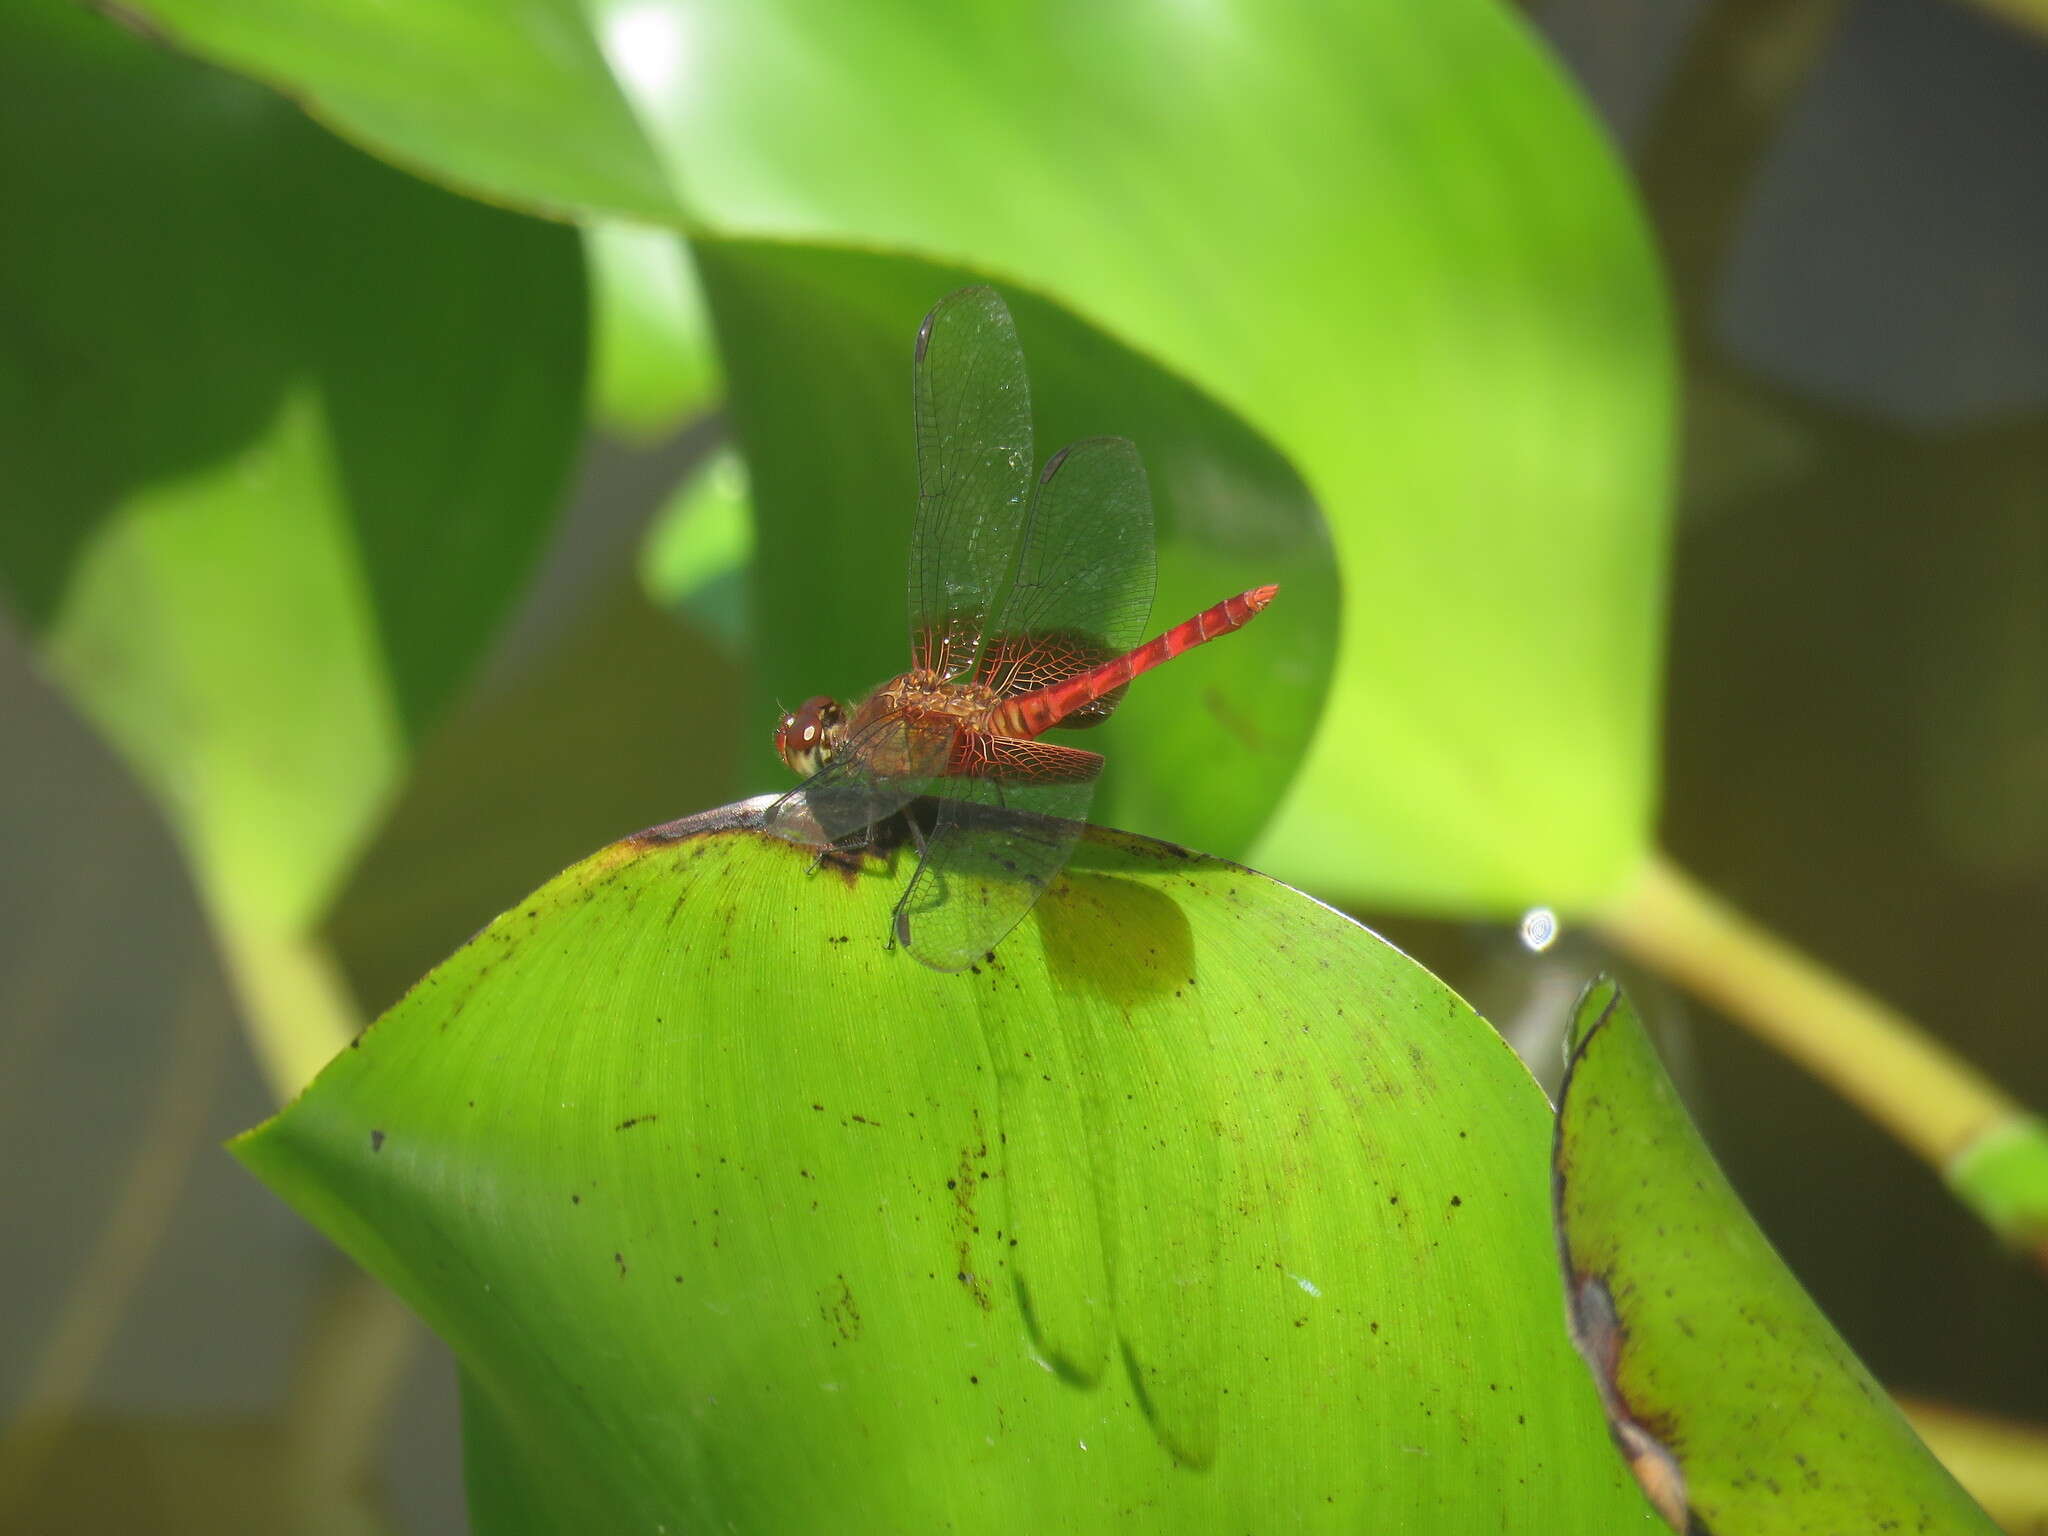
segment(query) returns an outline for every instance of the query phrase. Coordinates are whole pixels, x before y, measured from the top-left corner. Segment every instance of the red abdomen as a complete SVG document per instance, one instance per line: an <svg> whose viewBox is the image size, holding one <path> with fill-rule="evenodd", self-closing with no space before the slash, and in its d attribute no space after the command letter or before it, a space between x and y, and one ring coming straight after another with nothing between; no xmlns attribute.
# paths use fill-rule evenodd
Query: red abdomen
<svg viewBox="0 0 2048 1536"><path fill-rule="evenodd" d="M1278 590L1275 584L1249 590L1218 603L1129 652L1058 683L1008 700L992 717L991 728L1003 735L1030 738L1057 725L1069 716L1129 683L1133 678L1205 642L1241 628L1269 603Z"/></svg>

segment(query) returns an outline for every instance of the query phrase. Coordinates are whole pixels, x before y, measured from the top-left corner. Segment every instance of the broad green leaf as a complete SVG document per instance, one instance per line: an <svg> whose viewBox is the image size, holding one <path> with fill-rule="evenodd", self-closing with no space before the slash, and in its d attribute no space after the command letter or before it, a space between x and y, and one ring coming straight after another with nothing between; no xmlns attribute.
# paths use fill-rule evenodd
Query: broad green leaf
<svg viewBox="0 0 2048 1536"><path fill-rule="evenodd" d="M1327 892L1458 908L1585 904L1608 894L1641 854L1652 818L1671 383L1665 320L1648 244L1616 163L1569 88L1508 8L1488 0L1371 0L1340 8L1294 0L1227 0L1195 7L769 0L736 8L689 0L539 0L511 9L440 0L152 0L147 9L194 46L306 92L326 115L398 158L512 201L673 221L702 234L845 243L947 260L1039 293L1233 409L1296 467L1331 522L1346 600L1324 643L1336 664L1329 707L1260 861ZM777 613L787 647L836 658L845 641L802 605ZM808 588L831 578L826 548L780 550L782 579ZM863 533L872 508L841 508Z"/></svg>
<svg viewBox="0 0 2048 1536"><path fill-rule="evenodd" d="M320 934L347 961L354 995L381 1004L397 997L467 936L531 887L535 871L559 868L589 849L686 806L716 804L735 774L736 738L729 725L745 707L731 664L701 630L649 604L636 574L621 560L547 642L538 656L512 678L467 700L416 759L404 787L338 896Z"/></svg>
<svg viewBox="0 0 2048 1536"><path fill-rule="evenodd" d="M1991 1523L1915 1436L1903 1416L1798 1284L1744 1209L1686 1113L1628 1004L1612 981L1591 986L1577 1007L1554 1154L1559 1243L1577 1338L1615 1428L1615 1438L1667 1520L1680 1528L1774 1536L1829 1531L1901 1529L1927 1533L1991 1533Z"/></svg>
<svg viewBox="0 0 2048 1536"><path fill-rule="evenodd" d="M745 460L728 446L715 451L674 493L647 532L640 559L641 580L650 599L660 607L676 611L735 652L745 651L751 636L747 593L754 554L755 532Z"/></svg>
<svg viewBox="0 0 2048 1536"><path fill-rule="evenodd" d="M582 237L590 272L592 348L591 407L594 419L609 432L628 441L648 441L667 435L710 406L719 391L719 377L701 297L684 242L673 229L596 218L583 226Z"/></svg>
<svg viewBox="0 0 2048 1536"><path fill-rule="evenodd" d="M628 838L571 869L492 924L420 984L286 1110L235 1147L257 1173L410 1302L452 1344L465 1375L472 1507L481 1531L1047 1529L1605 1530L1640 1520L1640 1503L1606 1446L1593 1394L1564 1340L1544 1195L1547 1107L1502 1042L1427 973L1337 914L1245 869L1099 830L1023 926L977 972L941 977L884 944L906 858L843 871L760 832L761 800Z"/></svg>
<svg viewBox="0 0 2048 1536"><path fill-rule="evenodd" d="M1329 671L1327 640L1338 606L1328 543L1309 497L1288 466L1240 422L1146 360L1020 288L1006 292L1028 367L1040 464L1068 441L1107 433L1140 444L1158 523L1159 585L1150 634L1251 586L1277 581L1283 592L1253 626L1144 677L1108 724L1088 730L1084 745L1109 757L1093 815L1099 824L1138 827L1211 850L1242 851L1285 790L1314 728ZM727 357L734 432L749 461L759 540L752 595L765 728L770 698L791 704L817 693L852 699L909 666L906 557L917 499L910 400L910 359L920 319L936 297L971 281L971 274L899 258L778 245L700 241L698 260ZM786 778L763 729L754 735L758 784Z"/></svg>
<svg viewBox="0 0 2048 1536"><path fill-rule="evenodd" d="M11 235L0 247L0 579L52 670L163 804L235 952L301 932L313 921L400 777L409 751L443 709L530 567L572 453L580 410L583 322L578 255L570 232L474 204L399 174L337 141L271 92L159 50L105 19L56 0L37 0L0 18L0 145Z"/></svg>

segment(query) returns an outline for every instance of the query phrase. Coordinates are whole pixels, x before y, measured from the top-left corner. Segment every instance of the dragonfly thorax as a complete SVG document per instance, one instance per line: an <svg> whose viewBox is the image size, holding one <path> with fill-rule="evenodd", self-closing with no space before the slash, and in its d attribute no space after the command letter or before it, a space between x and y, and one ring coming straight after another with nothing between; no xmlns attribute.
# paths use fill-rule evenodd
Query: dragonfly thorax
<svg viewBox="0 0 2048 1536"><path fill-rule="evenodd" d="M862 708L861 714L907 711L923 714L944 714L966 722L980 723L1001 703L1001 696L989 685L919 667L894 679L877 690L873 698Z"/></svg>

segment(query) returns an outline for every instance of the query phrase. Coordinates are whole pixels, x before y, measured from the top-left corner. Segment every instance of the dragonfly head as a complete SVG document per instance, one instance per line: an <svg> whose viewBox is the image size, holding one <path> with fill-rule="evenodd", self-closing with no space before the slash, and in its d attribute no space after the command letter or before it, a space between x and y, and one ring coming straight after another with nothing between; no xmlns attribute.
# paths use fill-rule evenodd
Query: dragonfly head
<svg viewBox="0 0 2048 1536"><path fill-rule="evenodd" d="M846 728L844 714L838 702L827 696L816 696L781 717L775 733L775 749L785 764L795 774L806 778L816 773L835 756Z"/></svg>

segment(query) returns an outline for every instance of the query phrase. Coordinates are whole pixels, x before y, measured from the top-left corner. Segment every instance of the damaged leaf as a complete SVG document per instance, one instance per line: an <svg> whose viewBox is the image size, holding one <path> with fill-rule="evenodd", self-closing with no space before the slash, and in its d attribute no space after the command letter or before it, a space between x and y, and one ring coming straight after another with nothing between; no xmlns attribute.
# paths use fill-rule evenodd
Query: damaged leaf
<svg viewBox="0 0 2048 1536"><path fill-rule="evenodd" d="M1616 984L1603 978L1587 990L1576 1011L1554 1147L1554 1196L1571 1328L1609 1417L1614 1441L1651 1502L1672 1526L1687 1533L1755 1536L1863 1530L1990 1534L1996 1529L1929 1451L1778 1257L1714 1162Z"/></svg>

